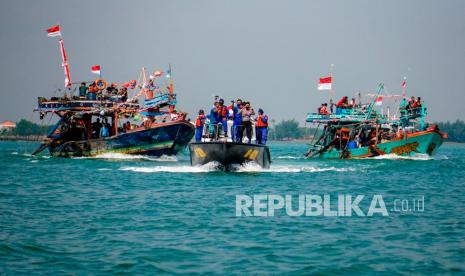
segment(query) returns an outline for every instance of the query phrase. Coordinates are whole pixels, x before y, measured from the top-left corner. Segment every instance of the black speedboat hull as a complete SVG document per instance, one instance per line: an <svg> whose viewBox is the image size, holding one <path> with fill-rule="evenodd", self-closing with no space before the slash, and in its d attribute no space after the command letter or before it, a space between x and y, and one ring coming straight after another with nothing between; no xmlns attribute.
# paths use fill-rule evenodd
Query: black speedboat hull
<svg viewBox="0 0 465 276"><path fill-rule="evenodd" d="M249 144L230 142L200 142L198 143L193 143L189 144L190 157L191 161L191 165L196 166L203 165L212 162L217 162L227 169L234 164L239 164L241 165L249 162L253 162L264 168L269 168L271 161L269 148L265 145Z"/></svg>

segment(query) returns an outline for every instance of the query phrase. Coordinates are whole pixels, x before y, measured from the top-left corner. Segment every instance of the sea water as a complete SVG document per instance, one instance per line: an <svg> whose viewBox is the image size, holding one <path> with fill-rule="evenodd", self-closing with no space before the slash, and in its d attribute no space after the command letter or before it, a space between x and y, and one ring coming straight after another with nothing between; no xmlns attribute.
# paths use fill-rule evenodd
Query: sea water
<svg viewBox="0 0 465 276"><path fill-rule="evenodd" d="M190 167L188 152L175 157L154 157L108 154L92 158L52 158L45 154L35 157L29 154L39 145L26 142L0 142L0 274L71 274L102 274L111 273L158 274L192 273L239 274L376 274L382 272L430 274L465 273L465 145L445 143L433 158L423 155L406 158L387 156L369 160L307 160L301 157L306 149L305 143L271 142L272 166L267 170L254 165L237 166L235 172L218 171L214 163L199 167ZM359 204L366 209L374 195L381 196L388 215L376 214L368 216L289 215L284 208L275 211L273 216L258 216L251 207L252 216L237 215L237 195L248 196L293 196L295 204L299 196L332 197L331 205L337 204L338 195L355 197L361 195L368 200ZM414 207L422 198L423 208Z"/></svg>

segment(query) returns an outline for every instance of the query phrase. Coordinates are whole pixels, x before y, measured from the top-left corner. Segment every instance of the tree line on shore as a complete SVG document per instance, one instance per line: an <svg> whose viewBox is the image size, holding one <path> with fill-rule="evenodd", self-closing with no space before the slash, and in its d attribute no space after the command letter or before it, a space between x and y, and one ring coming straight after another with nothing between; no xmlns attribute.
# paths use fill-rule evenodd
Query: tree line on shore
<svg viewBox="0 0 465 276"><path fill-rule="evenodd" d="M286 140L309 139L315 134L315 129L308 127L301 127L296 119L289 120L284 120L271 126L269 130L269 140ZM51 127L50 125L39 125L22 118L13 130L9 131L6 129L1 130L0 135L28 136L33 135L47 135ZM457 120L454 122L441 122L437 123L441 131L448 133L449 138L446 140L453 142L465 142L465 121Z"/></svg>

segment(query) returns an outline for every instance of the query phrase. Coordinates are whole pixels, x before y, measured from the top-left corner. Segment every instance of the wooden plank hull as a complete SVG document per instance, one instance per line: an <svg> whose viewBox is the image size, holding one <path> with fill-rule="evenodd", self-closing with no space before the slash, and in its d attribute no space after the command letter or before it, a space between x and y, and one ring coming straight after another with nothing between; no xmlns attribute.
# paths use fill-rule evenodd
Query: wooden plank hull
<svg viewBox="0 0 465 276"><path fill-rule="evenodd" d="M374 146L364 147L348 150L338 150L333 148L323 152L315 156L316 157L327 159L351 159L368 158L388 154L393 154L401 156L412 156L416 154L426 154L431 155L443 144L443 138L441 133L436 131L422 131L410 134L409 134L404 138L395 139L380 143Z"/></svg>
<svg viewBox="0 0 465 276"><path fill-rule="evenodd" d="M177 122L172 122L151 128L132 131L127 133L123 133L112 137L77 141L68 141L58 140L49 145L49 151L52 156L67 157L94 156L105 153L116 153L135 154L156 156L167 155L174 155L185 148L192 138L195 130L192 124L186 121L181 121Z"/></svg>

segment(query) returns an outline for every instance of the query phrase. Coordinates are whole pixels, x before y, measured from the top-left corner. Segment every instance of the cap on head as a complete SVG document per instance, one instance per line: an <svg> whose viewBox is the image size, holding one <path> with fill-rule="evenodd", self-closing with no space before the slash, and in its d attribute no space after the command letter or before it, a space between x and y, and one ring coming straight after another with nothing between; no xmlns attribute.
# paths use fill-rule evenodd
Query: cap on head
<svg viewBox="0 0 465 276"><path fill-rule="evenodd" d="M259 108L258 112L259 114L263 114L264 112L262 108Z"/></svg>
<svg viewBox="0 0 465 276"><path fill-rule="evenodd" d="M223 104L224 102L224 100L223 99L219 99L219 103Z"/></svg>

